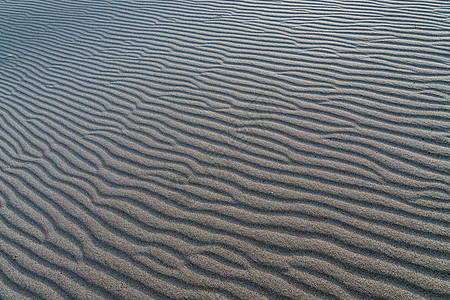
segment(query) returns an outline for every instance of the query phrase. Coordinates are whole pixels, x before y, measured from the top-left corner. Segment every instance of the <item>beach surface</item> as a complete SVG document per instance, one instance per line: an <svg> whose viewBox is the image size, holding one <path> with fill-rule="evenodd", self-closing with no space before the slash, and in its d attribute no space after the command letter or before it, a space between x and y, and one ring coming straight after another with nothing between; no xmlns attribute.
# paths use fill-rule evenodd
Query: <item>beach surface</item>
<svg viewBox="0 0 450 300"><path fill-rule="evenodd" d="M43 1L0 1L0 299L450 299L450 6L448 1L279 1L119 0Z"/></svg>

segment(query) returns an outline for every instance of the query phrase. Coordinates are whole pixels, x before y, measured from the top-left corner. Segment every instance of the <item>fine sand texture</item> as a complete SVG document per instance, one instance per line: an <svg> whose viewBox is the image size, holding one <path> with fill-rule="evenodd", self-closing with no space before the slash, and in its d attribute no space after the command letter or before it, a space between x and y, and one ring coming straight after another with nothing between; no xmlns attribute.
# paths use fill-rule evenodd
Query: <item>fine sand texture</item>
<svg viewBox="0 0 450 300"><path fill-rule="evenodd" d="M230 0L0 0L0 299L430 299L450 299L450 5L448 1Z"/></svg>

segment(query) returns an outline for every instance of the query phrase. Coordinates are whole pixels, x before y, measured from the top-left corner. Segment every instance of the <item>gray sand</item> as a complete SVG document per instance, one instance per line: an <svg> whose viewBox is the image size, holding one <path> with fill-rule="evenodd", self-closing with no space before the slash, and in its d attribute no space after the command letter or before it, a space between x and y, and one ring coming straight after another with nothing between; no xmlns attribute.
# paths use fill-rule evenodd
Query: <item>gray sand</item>
<svg viewBox="0 0 450 300"><path fill-rule="evenodd" d="M93 1L0 1L0 299L445 299L450 296L450 42L449 1L167 1Z"/></svg>

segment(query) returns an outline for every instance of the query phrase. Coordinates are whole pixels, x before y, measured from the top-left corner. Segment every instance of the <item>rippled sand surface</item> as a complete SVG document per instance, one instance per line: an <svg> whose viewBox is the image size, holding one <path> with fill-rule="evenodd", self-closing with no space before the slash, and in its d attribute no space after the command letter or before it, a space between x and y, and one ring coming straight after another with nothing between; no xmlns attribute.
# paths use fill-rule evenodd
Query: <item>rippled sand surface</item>
<svg viewBox="0 0 450 300"><path fill-rule="evenodd" d="M0 299L446 299L450 298L450 12L449 1L195 1L70 0L0 1Z"/></svg>

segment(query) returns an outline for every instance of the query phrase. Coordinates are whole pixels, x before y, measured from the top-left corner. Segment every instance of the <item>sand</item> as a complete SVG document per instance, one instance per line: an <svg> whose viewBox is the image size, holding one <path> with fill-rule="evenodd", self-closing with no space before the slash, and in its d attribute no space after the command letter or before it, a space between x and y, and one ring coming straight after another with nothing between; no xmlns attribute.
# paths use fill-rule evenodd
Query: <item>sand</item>
<svg viewBox="0 0 450 300"><path fill-rule="evenodd" d="M450 292L450 9L448 1L267 1L129 0L39 1L0 0L0 299L448 299Z"/></svg>

